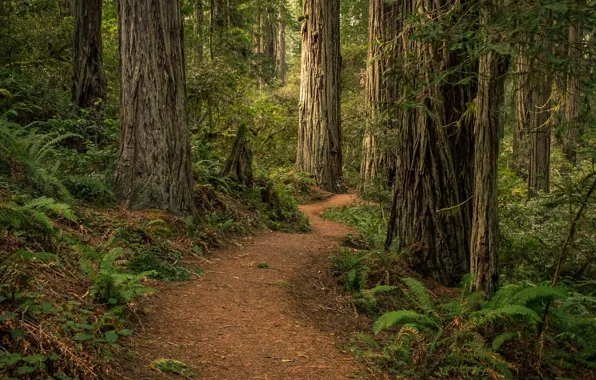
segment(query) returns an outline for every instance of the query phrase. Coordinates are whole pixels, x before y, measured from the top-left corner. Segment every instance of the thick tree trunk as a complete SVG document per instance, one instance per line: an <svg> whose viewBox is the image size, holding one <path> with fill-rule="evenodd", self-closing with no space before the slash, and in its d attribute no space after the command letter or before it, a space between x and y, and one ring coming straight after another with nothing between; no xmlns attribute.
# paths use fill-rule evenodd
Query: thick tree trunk
<svg viewBox="0 0 596 380"><path fill-rule="evenodd" d="M203 0L194 0L194 31L196 38L195 50L196 58L196 64L202 64L204 57L204 46L203 33L204 17L204 13Z"/></svg>
<svg viewBox="0 0 596 380"><path fill-rule="evenodd" d="M193 211L193 187L186 107L183 38L183 26L179 1L159 0L147 1L119 0L119 21L121 72L121 113L120 117L121 127L120 153L115 175L114 194L126 207L134 210L156 208L181 214Z"/></svg>
<svg viewBox="0 0 596 380"><path fill-rule="evenodd" d="M74 5L74 19L75 23L74 32L73 67L72 80L72 100L74 108L93 109L101 117L105 108L105 104L107 88L107 83L103 67L102 48L102 0L75 0Z"/></svg>
<svg viewBox="0 0 596 380"><path fill-rule="evenodd" d="M387 189L392 187L395 174L397 159L395 150L382 142L387 139L390 130L395 130L396 118L393 111L396 97L396 79L385 78L385 74L395 63L394 55L398 52L395 39L398 29L398 7L394 4L389 4L382 0L370 0L369 9L369 26L368 59L365 87L365 105L367 116L367 123L363 143L363 148L360 171L360 179L359 190L363 191L372 185L377 175L381 176Z"/></svg>
<svg viewBox="0 0 596 380"><path fill-rule="evenodd" d="M286 0L280 0L279 8L279 28L277 46L277 57L276 62L277 68L277 72L282 86L285 86L287 78L286 53Z"/></svg>
<svg viewBox="0 0 596 380"><path fill-rule="evenodd" d="M479 70L477 108L475 128L474 184L472 227L470 249L470 272L475 275L474 288L490 295L497 290L499 277L498 256L498 201L497 186L499 146L499 134L502 127L501 108L503 104L505 88L503 78L508 66L505 58L493 51L488 51L481 56L479 63ZM491 43L488 27L493 14L497 11L494 2L488 1L483 5L482 21L485 27L485 36L487 45Z"/></svg>
<svg viewBox="0 0 596 380"><path fill-rule="evenodd" d="M566 85L567 89L567 98L565 112L565 120L568 128L564 142L563 150L567 159L575 165L577 161L577 152L578 142L580 135L580 131L578 123L578 119L580 114L580 99L581 93L580 88L579 75L575 71L575 66L581 58L582 46L582 40L580 24L575 20L570 26L568 39L569 47L569 71L567 75Z"/></svg>
<svg viewBox="0 0 596 380"><path fill-rule="evenodd" d="M247 134L247 129L245 125L242 125L239 129L233 146L229 156L220 175L222 177L232 177L237 183L245 185L249 187L253 185L252 152L248 145Z"/></svg>
<svg viewBox="0 0 596 380"><path fill-rule="evenodd" d="M296 169L314 175L319 185L326 190L339 193L345 191L342 175L341 119L340 110L340 73L341 69L339 35L339 0L304 0L304 19L301 32L302 37L301 80L297 158Z"/></svg>
<svg viewBox="0 0 596 380"><path fill-rule="evenodd" d="M441 45L409 38L416 28L415 24L405 28L403 35L402 58L404 62L400 73L404 79L403 86L413 89L421 88L411 99L403 99L423 105L405 110L397 138L399 163L395 183L394 203L386 243L388 250L396 235L400 248L407 248L411 265L420 273L433 277L445 285L457 285L469 268L469 252L472 206L470 202L472 191L473 123L464 114L475 97L476 88L457 74L452 74L439 83L433 83L435 76L458 66L457 72L468 72L478 69L476 63L467 63L465 69L460 68L465 63L463 51L446 51ZM442 15L449 10L450 17L461 17L465 10L450 7L457 6L456 0L451 0L442 6L436 3L421 3L416 0L402 2L401 16L405 21L416 15L441 22ZM404 89L404 97L409 93Z"/></svg>

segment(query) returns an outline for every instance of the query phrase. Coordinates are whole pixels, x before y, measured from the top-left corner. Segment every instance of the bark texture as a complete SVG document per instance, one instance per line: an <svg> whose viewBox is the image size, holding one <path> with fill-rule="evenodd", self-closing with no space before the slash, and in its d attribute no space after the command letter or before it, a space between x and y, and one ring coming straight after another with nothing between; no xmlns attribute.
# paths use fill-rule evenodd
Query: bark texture
<svg viewBox="0 0 596 380"><path fill-rule="evenodd" d="M242 125L239 129L234 144L222 171L220 175L222 177L232 177L237 183L245 185L249 187L253 185L252 152L248 144L247 135L247 129L245 125Z"/></svg>
<svg viewBox="0 0 596 380"><path fill-rule="evenodd" d="M314 175L319 185L326 190L338 193L345 191L342 173L341 120L340 113L340 73L341 69L339 35L339 0L304 0L304 19L301 31L302 43L298 141L296 169Z"/></svg>
<svg viewBox="0 0 596 380"><path fill-rule="evenodd" d="M531 90L529 70L529 59L525 52L526 47L525 44L520 44L516 61L515 100L515 120L513 142L513 168L522 178L527 178L528 174L529 150L527 136L529 132L529 126L530 114L529 109L531 105Z"/></svg>
<svg viewBox="0 0 596 380"><path fill-rule="evenodd" d="M181 214L193 211L193 184L192 180L186 104L183 40L183 28L179 1L159 0L144 1L120 0L119 5L119 22L121 69L121 112L120 116L121 134L119 158L115 175L114 194L127 208L136 210L153 208L166 210Z"/></svg>
<svg viewBox="0 0 596 380"><path fill-rule="evenodd" d="M203 35L204 15L204 9L203 0L194 0L194 23L193 30L197 39L195 44L196 64L202 64L204 57L204 39Z"/></svg>
<svg viewBox="0 0 596 380"><path fill-rule="evenodd" d="M285 86L287 79L286 51L286 15L287 11L286 6L286 0L280 0L279 5L279 23L278 28L279 28L277 44L277 55L276 62L277 68L276 70L280 81L282 86Z"/></svg>
<svg viewBox="0 0 596 380"><path fill-rule="evenodd" d="M564 142L563 150L567 159L574 164L577 162L577 151L580 134L579 122L580 110L580 100L581 94L579 76L576 70L575 65L581 60L582 44L581 26L577 21L573 20L569 28L569 34L568 38L569 48L569 60L570 64L566 82L567 92L567 97L565 111L565 118L567 126L567 131Z"/></svg>
<svg viewBox="0 0 596 380"><path fill-rule="evenodd" d="M469 251L472 208L471 204L473 159L473 119L464 115L470 102L475 98L477 88L470 82L461 81L463 73L477 70L477 63L465 63L463 51L444 49L442 45L410 38L418 25L409 21L412 15L420 16L419 22L441 22L442 17L463 17L467 2L447 1L422 2L415 0L408 0L400 3L400 17L405 21L401 39L402 61L400 71L404 88L417 89L413 96L407 89L401 90L405 101L418 103L417 107L404 109L397 138L398 150L398 168L396 174L394 199L386 243L388 250L396 236L399 247L407 249L411 264L418 272L432 277L445 285L457 285L469 268ZM435 76L454 68L459 67L441 81L435 81Z"/></svg>
<svg viewBox="0 0 596 380"><path fill-rule="evenodd" d="M486 51L479 60L479 69L477 107L475 127L474 184L472 227L470 249L470 272L475 275L474 288L490 295L498 289L499 272L498 261L498 199L497 188L499 141L499 136L503 126L500 114L504 99L504 76L507 70L508 64L506 59L494 51ZM487 45L491 43L490 31L488 27L491 19L497 10L493 1L488 1L483 4L482 15L483 24L485 28L485 40Z"/></svg>
<svg viewBox="0 0 596 380"><path fill-rule="evenodd" d="M74 0L74 19L75 23L74 34L72 89L72 101L74 106L78 108L95 110L101 116L105 107L107 84L103 66L102 49L102 0Z"/></svg>
<svg viewBox="0 0 596 380"><path fill-rule="evenodd" d="M398 14L398 6L394 3L388 3L383 0L370 0L369 9L369 26L368 59L365 87L365 104L367 116L367 123L363 143L363 147L360 171L360 191L364 190L372 185L378 174L387 187L391 188L394 180L397 161L397 154L391 145L387 143L391 131L395 131L397 121L393 111L394 107L394 102L397 96L397 81L393 78L387 78L385 74L395 65L395 57L398 52L396 41L399 23Z"/></svg>

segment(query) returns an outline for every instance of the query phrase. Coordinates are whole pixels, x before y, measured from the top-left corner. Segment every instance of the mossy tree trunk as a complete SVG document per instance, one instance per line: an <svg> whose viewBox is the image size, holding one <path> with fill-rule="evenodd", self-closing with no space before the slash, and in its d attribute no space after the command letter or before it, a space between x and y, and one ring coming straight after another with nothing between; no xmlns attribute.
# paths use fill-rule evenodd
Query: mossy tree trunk
<svg viewBox="0 0 596 380"><path fill-rule="evenodd" d="M341 66L339 32L339 0L304 0L304 18L301 31L302 44L301 67L301 78L298 139L296 169L313 175L323 189L333 192L340 193L345 191L342 172L342 161L340 99L340 76Z"/></svg>
<svg viewBox="0 0 596 380"><path fill-rule="evenodd" d="M393 207L385 246L388 250L396 236L399 247L407 249L410 265L420 273L431 277L448 286L457 285L469 268L469 251L472 209L473 135L473 119L465 116L476 95L476 87L472 82L463 80L465 73L477 70L477 63L464 60L464 51L444 49L442 45L410 38L411 34L416 32L417 23L411 24L411 16L421 16L418 20L435 20L440 23L443 17L464 17L468 3L451 0L442 5L436 2L422 3L416 0L409 0L401 3L400 16L405 23L401 49L403 61L399 69L404 81L399 85L404 87L402 95L407 97L410 89L418 89L413 98L403 100L419 103L417 107L406 109L401 119L397 137L398 165L396 175ZM435 76L456 69L441 81L434 81Z"/></svg>
<svg viewBox="0 0 596 380"><path fill-rule="evenodd" d="M103 116L107 89L107 82L103 67L102 46L102 0L74 0L74 37L73 58L72 91L71 91L73 106L80 109L94 110L99 117Z"/></svg>
<svg viewBox="0 0 596 380"><path fill-rule="evenodd" d="M161 209L181 214L193 211L193 181L191 171L190 147L186 105L183 39L183 26L179 1L160 0L144 1L120 0L119 9L121 108L120 120L121 126L120 153L115 175L114 192L120 202L130 209Z"/></svg>
<svg viewBox="0 0 596 380"><path fill-rule="evenodd" d="M504 77L508 67L508 60L495 51L488 50L480 57L479 64L478 90L475 129L474 180L472 227L470 249L470 270L474 277L474 288L491 295L498 289L499 272L498 259L499 255L498 246L498 199L497 186L499 143L499 136L503 126L503 120L500 114L504 100L505 86ZM487 0L482 7L482 24L485 35L485 42L488 47L493 40L490 34L489 26L495 14L499 9L494 0Z"/></svg>
<svg viewBox="0 0 596 380"><path fill-rule="evenodd" d="M253 184L252 152L248 144L247 133L247 129L245 125L242 125L239 129L236 138L229 156L220 175L222 177L230 177L238 183L251 187Z"/></svg>

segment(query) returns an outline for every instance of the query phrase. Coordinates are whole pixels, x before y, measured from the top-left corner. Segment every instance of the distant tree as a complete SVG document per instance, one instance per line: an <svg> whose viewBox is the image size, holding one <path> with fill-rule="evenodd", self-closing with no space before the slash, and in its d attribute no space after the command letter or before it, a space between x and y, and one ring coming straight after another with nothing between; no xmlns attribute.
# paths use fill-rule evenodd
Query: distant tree
<svg viewBox="0 0 596 380"><path fill-rule="evenodd" d="M363 190L372 184L378 174L388 188L392 188L397 162L397 156L395 152L387 142L390 130L395 130L396 124L396 118L393 111L395 107L394 103L397 97L397 81L393 78L388 78L387 74L395 63L395 56L398 52L395 39L399 31L398 5L393 2L387 2L383 0L370 0L369 11L369 35L367 65L365 85L365 104L367 116L367 123L363 142L360 172L360 189Z"/></svg>
<svg viewBox="0 0 596 380"><path fill-rule="evenodd" d="M74 35L72 85L72 102L76 108L93 109L102 115L105 105L107 86L107 82L103 67L102 48L102 0L74 0Z"/></svg>
<svg viewBox="0 0 596 380"><path fill-rule="evenodd" d="M118 200L131 209L142 209L155 208L182 214L193 211L193 181L191 172L190 149L186 106L183 37L183 27L179 1L162 0L146 1L120 0L119 5L119 22L121 69L121 109L120 118L121 128L120 153L115 175L114 192Z"/></svg>
<svg viewBox="0 0 596 380"><path fill-rule="evenodd" d="M339 30L339 0L305 0L303 5L304 17L301 31L302 43L301 68L301 84L299 114L298 143L296 169L313 174L321 188L338 193L345 191L342 172L342 149L340 103L340 75L341 67Z"/></svg>

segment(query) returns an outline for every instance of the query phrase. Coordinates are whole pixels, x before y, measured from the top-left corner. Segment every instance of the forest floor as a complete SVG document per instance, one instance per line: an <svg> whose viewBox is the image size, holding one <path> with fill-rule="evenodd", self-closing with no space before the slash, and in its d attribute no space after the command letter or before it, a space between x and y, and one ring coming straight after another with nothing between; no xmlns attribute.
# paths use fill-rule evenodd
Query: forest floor
<svg viewBox="0 0 596 380"><path fill-rule="evenodd" d="M206 272L200 279L182 283L168 283L160 287L161 293L151 298L145 307L144 330L132 338L127 348L133 355L126 359L119 360L124 378L133 379L168 378L163 374L150 368L150 362L162 358L179 360L195 368L199 379L331 379L368 378L375 377L348 352L342 348L353 333L370 325L370 321L356 313L336 285L328 269L328 258L337 248L342 238L351 232L348 227L321 217L322 212L331 207L351 205L357 199L352 195L336 195L324 201L301 206L301 210L308 216L312 227L312 233L296 234L265 232L242 238L225 248L212 252L201 266Z"/></svg>

